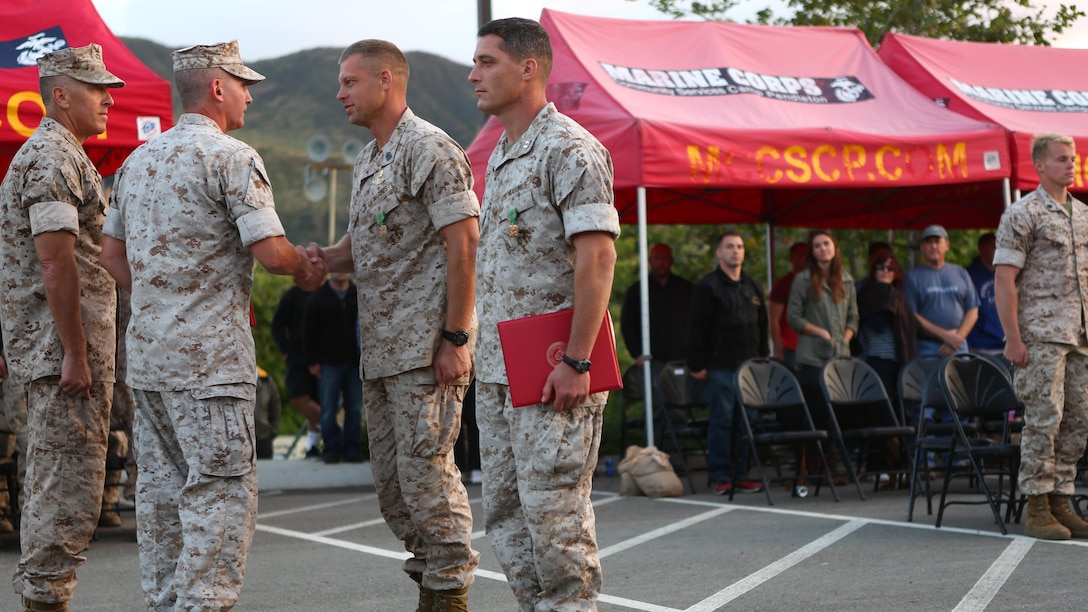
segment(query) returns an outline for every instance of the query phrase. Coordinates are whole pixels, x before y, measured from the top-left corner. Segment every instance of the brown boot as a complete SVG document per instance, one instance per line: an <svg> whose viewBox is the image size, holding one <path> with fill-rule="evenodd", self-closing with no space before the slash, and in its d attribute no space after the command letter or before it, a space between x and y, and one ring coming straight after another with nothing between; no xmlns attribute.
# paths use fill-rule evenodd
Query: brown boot
<svg viewBox="0 0 1088 612"><path fill-rule="evenodd" d="M24 596L22 602L25 612L67 612L68 607L66 602L45 603L30 599Z"/></svg>
<svg viewBox="0 0 1088 612"><path fill-rule="evenodd" d="M426 588L422 585L422 573L413 572L408 574L412 579L417 582L419 590L419 600L417 605L416 612L432 612L435 608L436 592L430 589Z"/></svg>
<svg viewBox="0 0 1088 612"><path fill-rule="evenodd" d="M1046 540L1067 540L1071 538L1070 530L1057 521L1053 515L1049 506L1047 495L1028 495L1028 514L1024 521L1024 535Z"/></svg>
<svg viewBox="0 0 1088 612"><path fill-rule="evenodd" d="M435 597L435 601L433 609L434 612L468 612L468 586L457 589L434 591Z"/></svg>
<svg viewBox="0 0 1088 612"><path fill-rule="evenodd" d="M1071 496L1051 493L1047 496L1052 515L1059 523L1070 531L1073 538L1088 538L1088 522L1081 518L1072 507Z"/></svg>
<svg viewBox="0 0 1088 612"><path fill-rule="evenodd" d="M102 510L98 522L98 526L108 528L117 527L121 527L123 523L118 513L114 510Z"/></svg>

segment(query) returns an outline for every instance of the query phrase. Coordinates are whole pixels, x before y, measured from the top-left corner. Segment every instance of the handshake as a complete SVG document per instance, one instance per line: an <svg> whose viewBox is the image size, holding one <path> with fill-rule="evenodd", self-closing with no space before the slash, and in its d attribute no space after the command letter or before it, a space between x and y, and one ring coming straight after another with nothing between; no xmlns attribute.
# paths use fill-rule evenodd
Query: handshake
<svg viewBox="0 0 1088 612"><path fill-rule="evenodd" d="M304 248L298 244L294 247L299 257L299 264L293 275L295 284L305 291L313 291L320 287L329 271L325 256L324 250L315 243L311 242L308 247Z"/></svg>

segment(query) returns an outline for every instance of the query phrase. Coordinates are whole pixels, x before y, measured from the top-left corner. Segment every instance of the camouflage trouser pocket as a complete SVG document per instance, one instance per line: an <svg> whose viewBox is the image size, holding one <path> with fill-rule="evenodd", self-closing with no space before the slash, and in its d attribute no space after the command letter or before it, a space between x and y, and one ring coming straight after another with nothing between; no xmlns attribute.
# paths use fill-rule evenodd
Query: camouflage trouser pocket
<svg viewBox="0 0 1088 612"><path fill-rule="evenodd" d="M563 411L555 411L549 408L541 411L535 432L520 432L534 437L535 452L530 464L532 486L537 489L546 490L568 488L578 484L595 463L600 441L600 429L603 406L582 406ZM537 410L534 406L525 410Z"/></svg>
<svg viewBox="0 0 1088 612"><path fill-rule="evenodd" d="M465 385L449 385L445 388L439 388L435 385L424 385L416 388L412 393L411 404L418 407L412 429L412 444L411 455L418 457L428 457L451 452L459 434L462 410L462 402L466 389Z"/></svg>
<svg viewBox="0 0 1088 612"><path fill-rule="evenodd" d="M194 391L194 402L198 407L192 422L193 430L187 434L193 436L191 448L196 448L200 474L223 477L240 476L249 473L255 468L255 459L253 405L253 401L229 397L198 397ZM179 439L185 434L178 430Z"/></svg>

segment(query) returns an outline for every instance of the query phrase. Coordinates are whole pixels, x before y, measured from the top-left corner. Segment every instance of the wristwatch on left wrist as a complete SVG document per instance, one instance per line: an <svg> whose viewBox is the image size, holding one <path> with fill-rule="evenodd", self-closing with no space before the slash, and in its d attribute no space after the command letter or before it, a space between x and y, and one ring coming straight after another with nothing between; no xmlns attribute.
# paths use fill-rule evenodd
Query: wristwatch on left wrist
<svg viewBox="0 0 1088 612"><path fill-rule="evenodd" d="M569 366L579 373L584 374L589 372L591 365L590 359L576 360L564 354L562 358L562 362Z"/></svg>
<svg viewBox="0 0 1088 612"><path fill-rule="evenodd" d="M469 341L469 336L467 332L463 330L450 331L443 329L442 333L442 337L456 346L464 346Z"/></svg>

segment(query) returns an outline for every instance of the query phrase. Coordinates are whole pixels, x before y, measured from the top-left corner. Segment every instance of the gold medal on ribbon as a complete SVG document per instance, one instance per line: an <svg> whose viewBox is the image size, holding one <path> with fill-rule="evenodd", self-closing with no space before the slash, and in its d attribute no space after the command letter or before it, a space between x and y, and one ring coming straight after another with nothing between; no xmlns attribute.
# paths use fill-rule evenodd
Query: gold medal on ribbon
<svg viewBox="0 0 1088 612"><path fill-rule="evenodd" d="M517 237L519 234L519 229L516 224L517 214L517 209L511 209L508 214L510 224L508 228L508 235L513 238Z"/></svg>
<svg viewBox="0 0 1088 612"><path fill-rule="evenodd" d="M379 237L384 237L388 234L388 230L384 223L385 213L383 212L379 212L376 217L379 226L377 230Z"/></svg>

